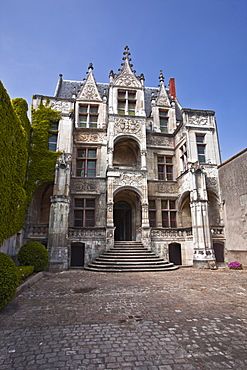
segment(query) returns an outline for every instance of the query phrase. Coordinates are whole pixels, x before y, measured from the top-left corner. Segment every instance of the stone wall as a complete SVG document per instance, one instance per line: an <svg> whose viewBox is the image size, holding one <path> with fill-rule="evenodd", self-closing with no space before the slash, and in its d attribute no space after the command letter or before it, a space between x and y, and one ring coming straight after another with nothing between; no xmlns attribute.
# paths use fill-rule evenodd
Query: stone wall
<svg viewBox="0 0 247 370"><path fill-rule="evenodd" d="M225 247L227 251L227 262L229 263L235 260L247 266L247 174L247 148L235 156L219 166L219 177L221 193L223 205L223 213L225 228L226 243Z"/></svg>

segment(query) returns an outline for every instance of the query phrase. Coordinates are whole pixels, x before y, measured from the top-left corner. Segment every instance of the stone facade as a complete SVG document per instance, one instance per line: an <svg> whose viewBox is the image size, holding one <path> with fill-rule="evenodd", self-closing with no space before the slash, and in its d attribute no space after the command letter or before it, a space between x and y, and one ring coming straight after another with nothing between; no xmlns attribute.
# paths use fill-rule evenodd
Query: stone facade
<svg viewBox="0 0 247 370"><path fill-rule="evenodd" d="M238 261L247 267L247 174L247 148L219 166L219 177L222 201L223 209L223 216L224 220L226 241L225 245L226 255L226 262Z"/></svg>
<svg viewBox="0 0 247 370"><path fill-rule="evenodd" d="M54 97L48 97L54 109L61 112L57 141L57 150L63 151L63 155L57 164L54 184L43 185L36 193L30 209L26 231L26 240L39 240L46 243L51 256L51 270L57 271L75 267L81 267L115 244L113 240L132 240L141 241L146 246L172 262L189 266L208 267L215 262L214 244L224 244L223 224L222 220L217 167L220 163L220 158L215 117L213 111L188 109L182 108L176 96L174 79L170 79L169 88L165 86L162 70L159 76L159 86L155 88L145 87L143 73L138 77L132 69L128 47L125 47L122 67L117 74L111 71L109 83L96 83L91 63L84 81L65 81L60 74ZM33 107L37 108L40 100L47 98L36 94L33 98Z"/></svg>

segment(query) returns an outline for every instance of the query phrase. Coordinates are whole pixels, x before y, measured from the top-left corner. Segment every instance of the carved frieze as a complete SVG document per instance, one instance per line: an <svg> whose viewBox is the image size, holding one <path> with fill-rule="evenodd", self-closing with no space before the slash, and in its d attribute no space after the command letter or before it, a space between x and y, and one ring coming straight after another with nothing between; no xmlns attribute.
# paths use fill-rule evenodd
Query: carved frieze
<svg viewBox="0 0 247 370"><path fill-rule="evenodd" d="M98 182L94 180L84 179L72 179L71 182L71 191L74 192L80 192L95 193L99 193L100 189L99 188L99 184Z"/></svg>
<svg viewBox="0 0 247 370"><path fill-rule="evenodd" d="M174 182L160 181L159 182L155 181L154 182L150 181L149 184L149 193L156 193L157 195L161 193L167 193L175 195L178 193L178 184Z"/></svg>
<svg viewBox="0 0 247 370"><path fill-rule="evenodd" d="M97 236L97 240L99 238L105 238L105 233L106 235L105 229L80 229L70 228L69 231L69 238L79 237L83 237L96 238Z"/></svg>
<svg viewBox="0 0 247 370"><path fill-rule="evenodd" d="M116 135L120 133L130 134L141 135L142 131L142 124L143 120L138 119L122 118L116 118L114 119L114 123L115 135Z"/></svg>
<svg viewBox="0 0 247 370"><path fill-rule="evenodd" d="M190 113L188 116L188 120L189 124L196 125L208 125L209 123L209 118L207 113L199 112L201 113Z"/></svg>
<svg viewBox="0 0 247 370"><path fill-rule="evenodd" d="M79 142L94 143L101 143L103 142L105 138L105 134L103 133L91 133L77 132L75 138L75 140Z"/></svg>
<svg viewBox="0 0 247 370"><path fill-rule="evenodd" d="M174 138L172 137L167 137L155 135L148 135L147 138L147 146L161 146L170 147L174 147Z"/></svg>

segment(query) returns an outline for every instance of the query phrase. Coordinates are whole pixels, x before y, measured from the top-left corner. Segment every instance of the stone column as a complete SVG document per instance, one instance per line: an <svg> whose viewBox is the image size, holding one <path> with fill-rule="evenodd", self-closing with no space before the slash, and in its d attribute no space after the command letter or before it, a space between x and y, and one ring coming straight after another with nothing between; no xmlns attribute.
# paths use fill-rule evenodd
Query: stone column
<svg viewBox="0 0 247 370"><path fill-rule="evenodd" d="M68 225L70 205L69 189L70 181L70 173L71 155L63 153L63 155L58 160L56 166L55 173L54 190L53 195L51 198L51 203L49 227L48 242L48 249L50 256L50 264L49 269L53 272L60 271L68 269L69 265L68 240Z"/></svg>
<svg viewBox="0 0 247 370"><path fill-rule="evenodd" d="M213 249L212 245L212 241L209 222L208 209L208 203L205 178L205 175L201 169L196 170L191 172L193 188L190 195L191 216L192 222L192 227L194 247L194 252L193 263L195 267L204 268L215 268L215 258Z"/></svg>
<svg viewBox="0 0 247 370"><path fill-rule="evenodd" d="M147 169L146 160L147 152L146 150L142 150L141 153L141 170L145 170Z"/></svg>
<svg viewBox="0 0 247 370"><path fill-rule="evenodd" d="M114 225L113 212L114 208L113 195L113 180L112 178L108 178L107 187L107 216L106 243L106 249L109 249L114 246L114 229L115 231Z"/></svg>

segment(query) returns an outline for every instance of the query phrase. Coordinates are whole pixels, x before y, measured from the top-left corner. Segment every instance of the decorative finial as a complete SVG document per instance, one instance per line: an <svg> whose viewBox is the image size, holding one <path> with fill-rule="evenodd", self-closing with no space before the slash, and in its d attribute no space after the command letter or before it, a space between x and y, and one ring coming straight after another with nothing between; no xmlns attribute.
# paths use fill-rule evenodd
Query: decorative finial
<svg viewBox="0 0 247 370"><path fill-rule="evenodd" d="M159 78L160 82L164 82L164 78L162 70L160 70L160 73Z"/></svg>
<svg viewBox="0 0 247 370"><path fill-rule="evenodd" d="M88 71L91 70L95 69L93 67L93 63L89 63Z"/></svg>
<svg viewBox="0 0 247 370"><path fill-rule="evenodd" d="M129 47L127 45L124 49L125 51L123 53L124 57L123 60L126 59L132 60L129 58L129 55L131 55L129 51Z"/></svg>

